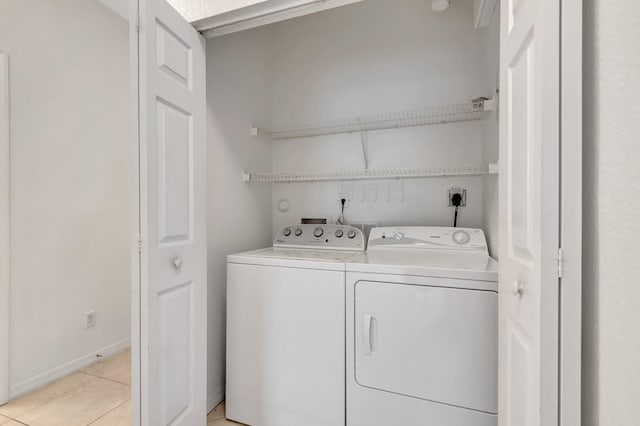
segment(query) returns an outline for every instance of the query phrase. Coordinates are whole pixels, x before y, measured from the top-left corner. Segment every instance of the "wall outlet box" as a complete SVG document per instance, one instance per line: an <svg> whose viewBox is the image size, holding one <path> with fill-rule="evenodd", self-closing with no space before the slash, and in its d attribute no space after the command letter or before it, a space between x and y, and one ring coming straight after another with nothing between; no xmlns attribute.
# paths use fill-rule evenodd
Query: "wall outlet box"
<svg viewBox="0 0 640 426"><path fill-rule="evenodd" d="M457 193L461 195L462 199L461 202L460 207L465 207L466 205L466 189L460 188L450 188L447 193L447 197L448 205L449 207L453 207L453 203L452 201L453 195Z"/></svg>
<svg viewBox="0 0 640 426"><path fill-rule="evenodd" d="M345 192L341 192L343 193L339 193L337 200L339 208L343 207L342 206L342 199L346 200L344 205L345 211L349 206L349 202L350 202L352 198L351 193Z"/></svg>
<svg viewBox="0 0 640 426"><path fill-rule="evenodd" d="M96 322L96 314L95 310L91 310L84 313L85 317L85 328L89 328L95 326Z"/></svg>

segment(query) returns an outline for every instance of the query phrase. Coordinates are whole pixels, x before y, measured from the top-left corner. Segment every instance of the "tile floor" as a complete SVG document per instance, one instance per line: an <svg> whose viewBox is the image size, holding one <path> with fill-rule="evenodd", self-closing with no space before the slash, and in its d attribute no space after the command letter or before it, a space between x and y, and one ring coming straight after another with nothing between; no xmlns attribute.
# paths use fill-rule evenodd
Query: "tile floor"
<svg viewBox="0 0 640 426"><path fill-rule="evenodd" d="M11 401L7 404L0 407L0 426L88 426L121 426L130 425L131 397L130 351L126 350L99 361L78 372L69 375L30 393ZM224 403L220 403L207 417L207 424L216 426L231 425L238 426L238 423L225 420Z"/></svg>

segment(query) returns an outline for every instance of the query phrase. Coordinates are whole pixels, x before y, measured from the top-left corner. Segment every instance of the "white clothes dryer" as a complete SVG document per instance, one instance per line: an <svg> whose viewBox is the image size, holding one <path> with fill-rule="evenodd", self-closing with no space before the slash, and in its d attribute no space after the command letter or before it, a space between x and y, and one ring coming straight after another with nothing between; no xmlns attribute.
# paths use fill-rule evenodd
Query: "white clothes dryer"
<svg viewBox="0 0 640 426"><path fill-rule="evenodd" d="M484 233L478 229L431 227L374 228L370 234L367 252L356 257L347 264L346 282L347 348L347 426L419 425L424 426L497 426L498 302L497 261L489 256Z"/></svg>
<svg viewBox="0 0 640 426"><path fill-rule="evenodd" d="M320 225L295 225L283 229L275 236L274 247L228 256L227 300L226 417L251 426L345 426L345 263L364 249L364 239L361 230L347 226Z"/></svg>

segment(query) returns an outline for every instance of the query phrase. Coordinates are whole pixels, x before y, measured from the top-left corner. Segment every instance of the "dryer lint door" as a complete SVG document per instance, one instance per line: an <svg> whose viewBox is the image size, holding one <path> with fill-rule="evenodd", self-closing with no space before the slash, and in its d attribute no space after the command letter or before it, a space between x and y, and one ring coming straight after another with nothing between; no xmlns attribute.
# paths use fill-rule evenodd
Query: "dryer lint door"
<svg viewBox="0 0 640 426"><path fill-rule="evenodd" d="M358 281L355 287L355 380L360 385L366 387L422 399L497 414L497 293L492 291L459 289L455 288L455 280L429 279L435 285L442 285L445 280L450 287L444 287L386 282Z"/></svg>

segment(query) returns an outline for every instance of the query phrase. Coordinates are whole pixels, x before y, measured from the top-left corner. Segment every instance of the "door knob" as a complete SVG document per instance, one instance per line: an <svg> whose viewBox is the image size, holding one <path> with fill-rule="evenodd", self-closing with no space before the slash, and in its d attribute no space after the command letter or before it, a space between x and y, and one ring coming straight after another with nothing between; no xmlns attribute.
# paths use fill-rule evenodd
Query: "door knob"
<svg viewBox="0 0 640 426"><path fill-rule="evenodd" d="M512 292L514 296L521 296L523 293L524 292L523 285L521 282L517 281L515 281L512 286Z"/></svg>
<svg viewBox="0 0 640 426"><path fill-rule="evenodd" d="M183 259L178 257L179 258L176 258L172 261L174 268L178 270L181 269L181 268L183 264Z"/></svg>

